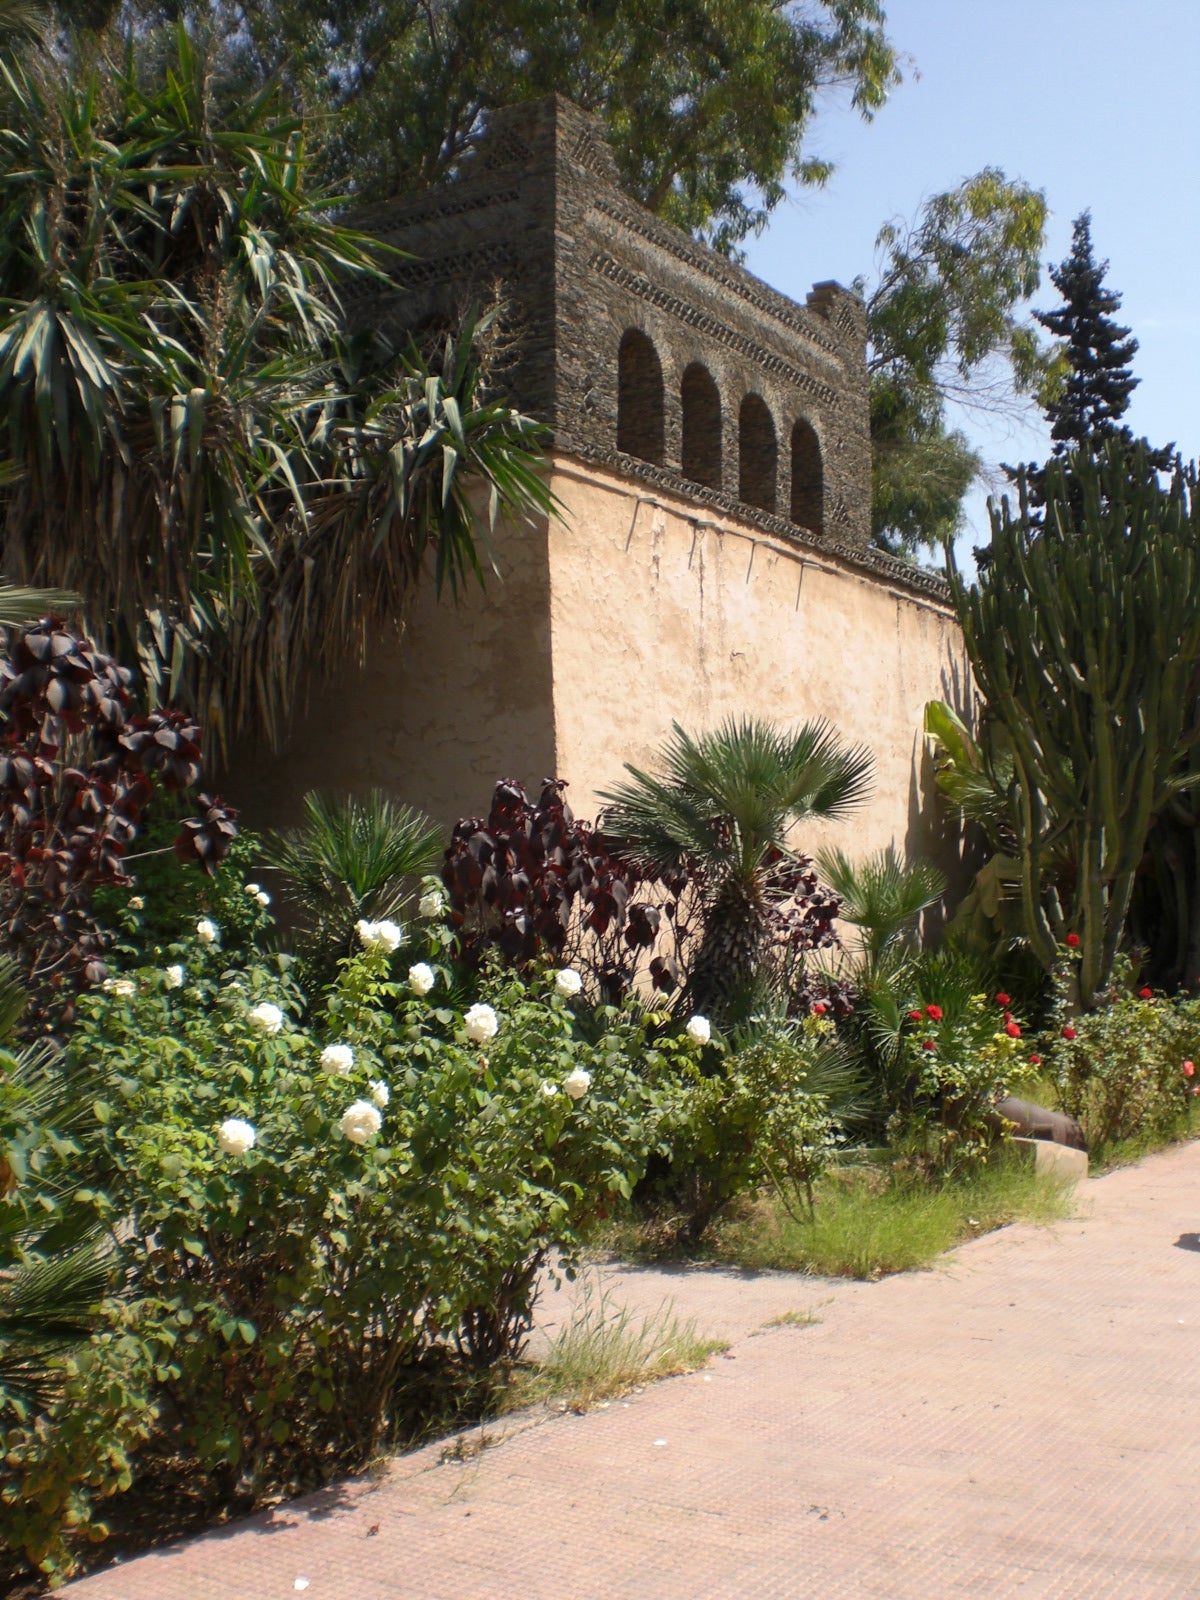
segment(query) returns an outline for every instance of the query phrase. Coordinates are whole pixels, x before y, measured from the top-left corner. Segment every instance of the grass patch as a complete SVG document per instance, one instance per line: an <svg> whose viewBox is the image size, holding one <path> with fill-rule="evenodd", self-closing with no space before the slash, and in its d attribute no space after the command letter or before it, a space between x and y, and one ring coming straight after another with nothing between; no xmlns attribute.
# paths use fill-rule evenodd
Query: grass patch
<svg viewBox="0 0 1200 1600"><path fill-rule="evenodd" d="M1093 1176L1133 1163L1149 1155L1177 1144L1200 1138L1200 1101L1193 1101L1178 1122L1165 1127L1159 1126L1140 1130L1129 1138L1098 1147L1090 1153L1091 1172Z"/></svg>
<svg viewBox="0 0 1200 1600"><path fill-rule="evenodd" d="M928 1266L954 1245L1017 1220L1046 1224L1072 1215L1073 1187L1016 1161L1000 1160L971 1178L933 1187L897 1181L880 1172L857 1170L832 1175L819 1186L813 1219L796 1221L765 1196L744 1215L724 1222L713 1231L712 1255L746 1268L770 1268L867 1279Z"/></svg>
<svg viewBox="0 0 1200 1600"><path fill-rule="evenodd" d="M579 1412L655 1380L696 1370L713 1354L725 1349L727 1342L701 1336L693 1320L680 1321L666 1303L653 1316L637 1318L629 1311L613 1304L607 1292L590 1281L583 1282L569 1321L558 1331L544 1360L517 1376L507 1394L512 1408L543 1402Z"/></svg>

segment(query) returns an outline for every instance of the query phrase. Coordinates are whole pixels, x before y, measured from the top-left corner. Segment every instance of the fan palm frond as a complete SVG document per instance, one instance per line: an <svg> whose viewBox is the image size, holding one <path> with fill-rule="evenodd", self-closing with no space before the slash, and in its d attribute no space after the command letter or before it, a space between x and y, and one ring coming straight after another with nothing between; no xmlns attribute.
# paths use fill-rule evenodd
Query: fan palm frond
<svg viewBox="0 0 1200 1600"><path fill-rule="evenodd" d="M21 1414L48 1404L62 1377L56 1359L91 1336L102 1322L102 1302L113 1284L113 1261L110 1251L93 1239L44 1259L34 1259L8 1273L0 1273L0 1414L9 1407Z"/></svg>
<svg viewBox="0 0 1200 1600"><path fill-rule="evenodd" d="M932 862L922 859L903 863L890 848L852 864L841 850L829 848L820 852L817 859L821 875L842 901L839 916L862 929L864 946L869 958L876 959L884 948L916 930L921 913L938 902L946 889L945 877Z"/></svg>

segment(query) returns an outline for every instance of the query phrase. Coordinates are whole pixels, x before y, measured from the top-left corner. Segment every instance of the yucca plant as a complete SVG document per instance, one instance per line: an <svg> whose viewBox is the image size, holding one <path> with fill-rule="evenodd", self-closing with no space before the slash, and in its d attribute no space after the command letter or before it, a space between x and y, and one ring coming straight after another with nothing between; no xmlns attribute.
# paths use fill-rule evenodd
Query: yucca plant
<svg viewBox="0 0 1200 1600"><path fill-rule="evenodd" d="M108 648L139 662L157 697L186 702L218 737L245 727L280 736L302 667L335 665L378 623L398 617L431 549L436 580L452 587L486 566L477 531L501 513L550 512L555 502L536 472L536 424L482 393L475 321L445 346L437 373L401 336L351 339L341 296L349 283L386 284L383 247L334 218L335 198L311 187L303 127L272 84L249 98L225 92L205 52L180 25L163 70L134 36L123 58L66 63L54 55L0 49L0 396L6 425L0 444L12 475L0 502L0 564L15 580L75 587L84 597L90 626Z"/></svg>
<svg viewBox="0 0 1200 1600"><path fill-rule="evenodd" d="M363 797L336 798L313 791L304 796L305 825L273 836L267 846L268 861L284 875L285 895L297 911L300 937L317 963L326 965L352 948L358 920L398 919L419 878L440 863L445 843L444 830L420 813L376 790Z"/></svg>
<svg viewBox="0 0 1200 1600"><path fill-rule="evenodd" d="M693 738L677 724L658 754L657 769L651 773L626 764L631 779L606 794L605 831L621 841L620 849L652 871L670 875L686 865L699 882L703 905L701 941L691 966L687 998L698 1006L728 1015L757 991L759 970L769 956L774 920L790 905L801 919L815 907L798 905L796 890L810 877L808 861L789 842L793 826L808 818L838 819L848 814L868 793L873 759L863 747L845 748L828 722L815 721L787 730L762 719L730 719L714 731ZM831 942L836 903L819 897L817 942ZM792 937L800 925L783 930Z"/></svg>

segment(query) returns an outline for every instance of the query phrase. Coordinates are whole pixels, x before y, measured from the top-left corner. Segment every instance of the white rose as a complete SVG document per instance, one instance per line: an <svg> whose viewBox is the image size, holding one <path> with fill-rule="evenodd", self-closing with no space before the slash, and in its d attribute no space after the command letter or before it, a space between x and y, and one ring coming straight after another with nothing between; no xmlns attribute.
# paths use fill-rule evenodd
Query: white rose
<svg viewBox="0 0 1200 1600"><path fill-rule="evenodd" d="M219 937L219 929L216 924L207 918L201 918L196 925L196 933L200 942L205 945L213 945Z"/></svg>
<svg viewBox="0 0 1200 1600"><path fill-rule="evenodd" d="M558 1086L550 1080L544 1080L541 1085L540 1091L542 1096L546 1098L554 1098L558 1093Z"/></svg>
<svg viewBox="0 0 1200 1600"><path fill-rule="evenodd" d="M490 1005L480 1003L472 1006L465 1015L464 1024L468 1039L476 1043L485 1043L498 1033L499 1023L495 1011Z"/></svg>
<svg viewBox="0 0 1200 1600"><path fill-rule="evenodd" d="M441 916L444 910L444 899L440 892L434 890L421 897L418 908L420 916L427 919L435 919Z"/></svg>
<svg viewBox="0 0 1200 1600"><path fill-rule="evenodd" d="M578 1101L587 1093L591 1082L591 1074L580 1068L575 1068L563 1081L563 1089L572 1100Z"/></svg>
<svg viewBox="0 0 1200 1600"><path fill-rule="evenodd" d="M172 964L165 969L164 976L165 987L172 990L182 987L185 980L185 972L183 966L178 964Z"/></svg>
<svg viewBox="0 0 1200 1600"><path fill-rule="evenodd" d="M556 987L559 993L567 997L577 996L582 991L583 983L581 975L573 969L567 968L557 972L555 980Z"/></svg>
<svg viewBox="0 0 1200 1600"><path fill-rule="evenodd" d="M708 1019L698 1014L692 1016L686 1026L686 1033L692 1041L698 1044L707 1044L711 1038L711 1027Z"/></svg>
<svg viewBox="0 0 1200 1600"><path fill-rule="evenodd" d="M232 1156L240 1156L246 1154L256 1144L256 1132L252 1125L240 1118L230 1118L221 1124L217 1134L218 1144L223 1153Z"/></svg>
<svg viewBox="0 0 1200 1600"><path fill-rule="evenodd" d="M105 979L102 986L105 992L121 999L130 999L136 994L136 983L132 980L124 978L110 978Z"/></svg>
<svg viewBox="0 0 1200 1600"><path fill-rule="evenodd" d="M369 1086L370 1098L373 1105L381 1110L388 1105L390 1098L390 1091L388 1085L381 1080L371 1080Z"/></svg>
<svg viewBox="0 0 1200 1600"><path fill-rule="evenodd" d="M436 981L433 969L427 963L418 963L410 967L408 974L409 985L418 996L424 996L432 990Z"/></svg>
<svg viewBox="0 0 1200 1600"><path fill-rule="evenodd" d="M356 926L360 941L367 950L382 949L389 953L393 952L400 944L402 937L402 930L394 921L384 920L376 923L361 919Z"/></svg>
<svg viewBox="0 0 1200 1600"><path fill-rule="evenodd" d="M264 891L259 891L255 898L259 907L264 909L270 905L271 901L271 896Z"/></svg>
<svg viewBox="0 0 1200 1600"><path fill-rule="evenodd" d="M346 1077L351 1073L354 1063L353 1049L347 1045L331 1044L323 1050L320 1057L320 1066L326 1072L337 1077Z"/></svg>
<svg viewBox="0 0 1200 1600"><path fill-rule="evenodd" d="M379 1133L382 1126L382 1118L379 1109L368 1100L355 1101L343 1114L339 1124L342 1132L349 1141L358 1144L363 1144Z"/></svg>
<svg viewBox="0 0 1200 1600"><path fill-rule="evenodd" d="M263 1002L252 1008L248 1013L248 1020L255 1027L266 1034L273 1035L278 1034L282 1029L285 1015L278 1006L268 1002Z"/></svg>
<svg viewBox="0 0 1200 1600"><path fill-rule="evenodd" d="M244 892L247 896L254 897L260 893L260 886L256 883L246 883L244 886Z"/></svg>
<svg viewBox="0 0 1200 1600"><path fill-rule="evenodd" d="M143 898L139 896L130 897L128 904L130 910L138 912L143 911L145 903Z"/></svg>

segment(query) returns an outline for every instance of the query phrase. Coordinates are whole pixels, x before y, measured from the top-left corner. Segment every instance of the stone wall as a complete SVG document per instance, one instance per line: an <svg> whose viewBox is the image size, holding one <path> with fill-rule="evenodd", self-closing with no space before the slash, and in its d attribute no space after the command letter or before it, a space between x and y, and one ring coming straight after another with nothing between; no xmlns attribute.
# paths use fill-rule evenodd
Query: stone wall
<svg viewBox="0 0 1200 1600"><path fill-rule="evenodd" d="M466 304L498 287L510 302L522 344L510 384L516 401L549 423L557 447L598 463L621 466L635 459L728 510L744 499L745 457L760 455L753 420L765 416L774 438L775 460L770 491L750 493L752 508L782 517L798 536L865 553L869 542L870 472L864 310L858 297L834 283L820 283L801 306L648 212L623 192L597 122L565 100L553 96L497 113L471 167L459 181L424 195L378 206L356 220L413 258L391 266L400 290L382 298L375 287L360 289L356 312L363 321L401 329L449 320ZM638 425L644 398L625 385L633 425L622 425L623 350L640 346L651 350L659 372L661 424L657 432ZM715 444L689 451L689 481L684 476L685 398L706 375L720 402Z"/></svg>
<svg viewBox="0 0 1200 1600"><path fill-rule="evenodd" d="M805 848L830 838L856 856L888 845L932 855L953 873L958 853L957 836L941 833L921 733L923 706L931 696L961 700L966 674L961 637L944 602L889 582L848 560L804 548L737 515L697 507L688 496L644 485L577 457L553 455L549 483L565 506L565 520L501 531L497 546L506 580L454 607L436 602L429 584L415 606L405 638L373 641L365 673L350 667L337 686L314 685L311 707L281 758L251 752L234 770L251 823L294 821L306 788L361 792L378 785L446 822L485 811L496 779L513 776L531 787L547 776L564 776L577 814L594 815L601 790L622 776L624 762L647 763L675 720L692 732L744 713L788 723L826 716L846 742L867 745L875 757L874 793L849 823L804 832Z"/></svg>

